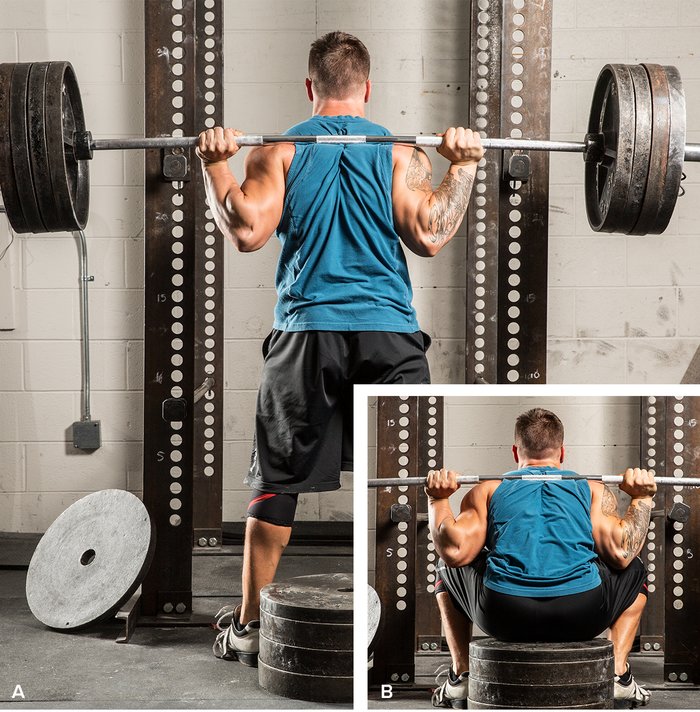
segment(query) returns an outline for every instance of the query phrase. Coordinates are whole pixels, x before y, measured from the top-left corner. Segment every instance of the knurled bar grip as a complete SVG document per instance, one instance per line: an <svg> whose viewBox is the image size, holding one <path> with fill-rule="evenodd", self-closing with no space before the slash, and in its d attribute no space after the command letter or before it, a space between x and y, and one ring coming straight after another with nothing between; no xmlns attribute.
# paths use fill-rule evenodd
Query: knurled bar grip
<svg viewBox="0 0 700 712"><path fill-rule="evenodd" d="M598 474L592 475L570 474L525 474L507 473L503 475L461 475L456 478L458 485L475 484L482 481L495 480L540 480L549 481L572 480L594 480L609 484L620 484L623 480L623 475L602 475ZM407 477L405 478L380 478L367 480L367 486L373 488L400 486L424 486L427 480L423 477ZM685 477L681 478L667 477L655 477L656 485L669 485L693 487L700 487L700 477Z"/></svg>
<svg viewBox="0 0 700 712"><path fill-rule="evenodd" d="M272 135L242 135L236 137L236 143L240 146L256 146L283 143L351 144L372 143L399 143L430 147L438 147L442 142L442 138L438 136L419 135L411 136L315 135L305 136ZM108 150L174 148L184 148L198 145L199 137L164 137L109 139L93 139L90 143L91 151ZM585 152L587 147L584 142L525 139L484 138L481 143L485 149L546 151L555 152ZM685 161L700 161L700 144L685 144Z"/></svg>

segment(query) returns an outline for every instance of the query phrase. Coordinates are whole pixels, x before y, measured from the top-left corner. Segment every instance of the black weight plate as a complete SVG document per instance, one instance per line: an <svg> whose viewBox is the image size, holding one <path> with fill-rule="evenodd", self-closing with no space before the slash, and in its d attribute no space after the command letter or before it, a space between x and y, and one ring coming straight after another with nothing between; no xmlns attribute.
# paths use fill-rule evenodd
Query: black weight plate
<svg viewBox="0 0 700 712"><path fill-rule="evenodd" d="M632 173L632 163L634 147L635 117L635 105L632 79L627 64L607 64L599 75L594 91L588 128L589 133L604 135L604 153L599 162L585 163L585 191L587 215L591 228L598 232L616 232L625 221L625 211Z"/></svg>
<svg viewBox="0 0 700 712"><path fill-rule="evenodd" d="M260 619L261 631L268 639L277 643L330 650L353 650L353 623L315 623L279 617L261 610Z"/></svg>
<svg viewBox="0 0 700 712"><path fill-rule="evenodd" d="M664 67L656 64L644 64L650 84L652 103L652 135L649 176L641 211L637 222L633 230L633 234L642 235L658 232L657 217L666 186L669 158L669 153L671 126L671 119L669 89L668 79Z"/></svg>
<svg viewBox="0 0 700 712"><path fill-rule="evenodd" d="M12 162L12 145L10 133L10 95L11 81L14 65L9 63L1 63L0 68L0 190L2 194L2 202L5 208L7 217L14 231L18 233L24 233L29 232L19 196L17 192L14 176L14 170Z"/></svg>
<svg viewBox="0 0 700 712"><path fill-rule="evenodd" d="M594 704L603 709L607 702L613 699L614 678L610 678L599 682L575 684L574 683L556 684L556 674L550 669L550 685L510 684L505 676L500 682L478 680L469 675L469 699L488 704L509 707L520 707L533 709L554 708Z"/></svg>
<svg viewBox="0 0 700 712"><path fill-rule="evenodd" d="M54 231L71 231L83 229L87 222L89 207L89 165L87 161L77 161L73 154L72 144L74 131L85 131L85 124L82 103L76 77L71 64L67 62L51 62L47 72L45 112L46 138L51 182L58 211L58 223Z"/></svg>
<svg viewBox="0 0 700 712"><path fill-rule="evenodd" d="M299 674L274 668L266 664L262 659L258 661L259 684L265 690L284 697L317 702L352 702L353 696L353 676L341 676L337 677L322 675Z"/></svg>
<svg viewBox="0 0 700 712"><path fill-rule="evenodd" d="M681 78L678 69L673 66L663 66L668 82L670 121L668 160L665 184L655 223L650 232L654 234L659 234L665 231L672 216L679 193L683 170L686 134L686 112L685 101Z"/></svg>
<svg viewBox="0 0 700 712"><path fill-rule="evenodd" d="M635 101L635 112L636 122L634 136L634 149L631 179L625 211L626 221L620 227L622 233L633 234L641 211L650 171L650 160L652 136L652 102L648 74L642 65L630 65L629 69L633 82Z"/></svg>
<svg viewBox="0 0 700 712"><path fill-rule="evenodd" d="M518 662L574 662L610 658L613 654L613 647L610 641L598 638L588 641L537 643L529 643L507 642L488 638L471 642L469 648L470 659L495 660Z"/></svg>
<svg viewBox="0 0 700 712"><path fill-rule="evenodd" d="M9 109L10 119L10 132L13 168L16 188L24 213L26 221L27 231L34 233L41 233L46 231L38 205L37 197L35 192L30 153L27 104L29 77L32 63L20 63L15 65L12 77Z"/></svg>
<svg viewBox="0 0 700 712"><path fill-rule="evenodd" d="M604 703L598 701L587 704L576 704L570 701L558 707L554 706L547 707L550 709L613 709L614 703L612 698ZM468 698L468 709L528 709L523 705L517 705L513 704L505 705L487 704Z"/></svg>
<svg viewBox="0 0 700 712"><path fill-rule="evenodd" d="M332 650L315 647L305 647L297 645L288 645L270 640L261 632L260 636L259 661L263 661L269 667L297 674L326 675L336 677L353 676L353 654L352 649L340 650Z"/></svg>
<svg viewBox="0 0 700 712"><path fill-rule="evenodd" d="M260 610L276 616L293 620L326 623L353 623L353 584L351 575L335 573L296 577L285 582L269 584L262 589L260 599Z"/></svg>
<svg viewBox="0 0 700 712"><path fill-rule="evenodd" d="M33 177L34 191L43 223L47 232L62 228L57 227L58 219L58 212L50 176L47 148L45 118L45 99L47 70L49 66L49 62L37 62L32 65L30 70L27 99L28 129L29 135L29 151Z"/></svg>
<svg viewBox="0 0 700 712"><path fill-rule="evenodd" d="M476 658L470 658L470 677L484 682L502 680L504 667L507 666L507 680L508 684L552 685L552 667L553 661L529 662L518 662L498 660L484 660ZM611 661L613 660L612 653L609 657L563 662L557 659L556 664L557 668L556 685L596 682L612 676Z"/></svg>

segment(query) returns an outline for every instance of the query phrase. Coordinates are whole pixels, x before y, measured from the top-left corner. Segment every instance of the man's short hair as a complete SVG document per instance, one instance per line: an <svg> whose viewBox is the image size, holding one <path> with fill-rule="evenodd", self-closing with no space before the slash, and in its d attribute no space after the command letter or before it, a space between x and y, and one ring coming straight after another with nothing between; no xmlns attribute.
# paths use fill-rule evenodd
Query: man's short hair
<svg viewBox="0 0 700 712"><path fill-rule="evenodd" d="M562 447L564 438L564 427L557 415L552 412L542 408L534 408L518 416L515 425L515 444L522 450L532 456L552 450L557 450Z"/></svg>
<svg viewBox="0 0 700 712"><path fill-rule="evenodd" d="M315 92L320 98L345 99L368 80L370 68L370 55L365 45L357 38L345 32L333 31L319 38L312 43L309 54L308 72Z"/></svg>

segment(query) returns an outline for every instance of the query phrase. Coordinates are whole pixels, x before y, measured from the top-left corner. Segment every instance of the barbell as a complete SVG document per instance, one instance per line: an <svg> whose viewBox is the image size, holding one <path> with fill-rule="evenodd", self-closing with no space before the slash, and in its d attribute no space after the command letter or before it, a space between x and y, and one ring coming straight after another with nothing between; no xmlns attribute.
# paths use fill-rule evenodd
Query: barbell
<svg viewBox="0 0 700 712"><path fill-rule="evenodd" d="M523 480L550 481L573 480L589 480L600 481L606 484L620 484L623 480L623 475L604 475L600 474L586 475L565 471L561 473L543 473L539 474L523 473L519 471L513 471L498 475L482 474L457 476L456 480L459 485L477 484L482 481L499 480ZM425 486L428 478L422 477L386 477L386 478L367 479L367 487L376 488L406 486ZM700 477L684 477L680 478L660 476L655 478L655 484L684 487L700 487Z"/></svg>
<svg viewBox="0 0 700 712"><path fill-rule="evenodd" d="M578 152L584 154L586 210L593 231L632 234L660 234L667 227L681 187L683 161L700 161L700 144L685 145L685 101L679 71L673 66L608 64L600 72L593 94L588 127L584 142L522 139L484 138L484 148L517 151ZM89 159L99 150L188 148L197 145L198 137L167 136L127 139L94 139L86 128L81 97L75 72L69 62L0 63L0 189L9 222L16 233L62 232L80 230L86 227L89 209ZM440 136L305 136L247 135L236 138L241 146L256 146L284 142L331 144L403 143L436 148L441 143Z"/></svg>

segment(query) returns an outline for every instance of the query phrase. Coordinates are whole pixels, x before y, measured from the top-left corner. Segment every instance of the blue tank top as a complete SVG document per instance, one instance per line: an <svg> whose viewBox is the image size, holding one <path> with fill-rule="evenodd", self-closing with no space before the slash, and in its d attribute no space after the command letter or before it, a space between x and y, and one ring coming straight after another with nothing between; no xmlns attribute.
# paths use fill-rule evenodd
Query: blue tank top
<svg viewBox="0 0 700 712"><path fill-rule="evenodd" d="M296 144L296 152L288 172L283 213L277 231L282 247L276 274L277 301L274 328L285 331L329 330L334 331L385 331L411 333L419 329L412 303L412 290L404 254L393 223L392 186L392 144ZM390 135L386 129L363 118L347 116L315 116L287 130L287 135L355 134L362 135Z"/></svg>
<svg viewBox="0 0 700 712"><path fill-rule="evenodd" d="M483 585L497 592L519 596L544 597L576 594L593 589L601 583L596 561L590 514L591 493L587 480L540 481L536 480L504 480L493 493L488 510L487 562ZM533 467L518 470L518 474L567 473L571 472L544 467Z"/></svg>

